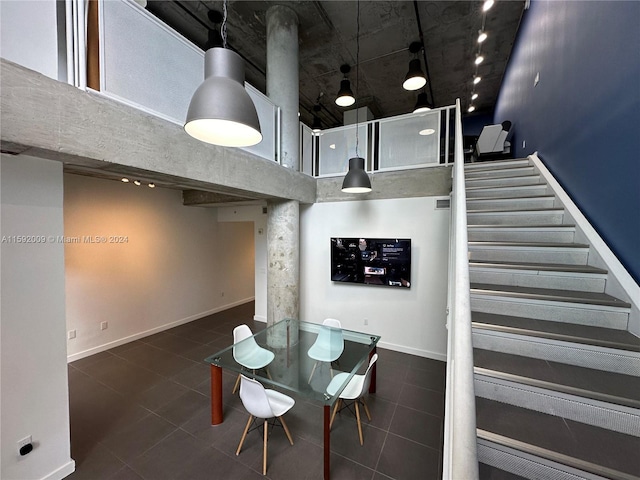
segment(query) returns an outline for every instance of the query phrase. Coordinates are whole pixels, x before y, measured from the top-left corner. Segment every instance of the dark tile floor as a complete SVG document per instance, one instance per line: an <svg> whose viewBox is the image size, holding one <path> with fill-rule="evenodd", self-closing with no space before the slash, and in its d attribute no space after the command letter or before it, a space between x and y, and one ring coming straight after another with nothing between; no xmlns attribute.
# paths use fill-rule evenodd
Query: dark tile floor
<svg viewBox="0 0 640 480"><path fill-rule="evenodd" d="M255 331L265 327L263 323L253 321L254 303L249 303L69 364L69 383L72 456L76 463L76 472L67 478L74 480L153 480L240 479L261 478L262 438L258 432L250 432L239 456L234 455L248 416L238 396L230 394L236 376L225 372L223 378L225 421L214 428L210 424L210 371L203 358L232 343L232 330L237 324L246 323ZM360 447L355 420L345 412L336 419L331 434L331 476L335 480L432 479L441 478L441 456L443 433L445 363L379 348L377 392L367 398L373 420L364 424L364 445ZM269 441L267 479L323 479L322 406L296 397L296 405L285 417L294 438L294 445L290 446L282 430L275 430Z"/></svg>

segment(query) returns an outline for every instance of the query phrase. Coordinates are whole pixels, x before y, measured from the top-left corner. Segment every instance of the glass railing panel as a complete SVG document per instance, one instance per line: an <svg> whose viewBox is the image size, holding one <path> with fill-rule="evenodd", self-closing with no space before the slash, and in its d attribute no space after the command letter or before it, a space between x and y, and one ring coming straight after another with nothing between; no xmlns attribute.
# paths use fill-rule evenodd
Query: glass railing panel
<svg viewBox="0 0 640 480"><path fill-rule="evenodd" d="M302 123L300 123L300 171L310 176L313 176L313 162L314 154L313 156L314 136L313 131L309 127Z"/></svg>
<svg viewBox="0 0 640 480"><path fill-rule="evenodd" d="M422 166L439 163L440 151L441 124L439 111L434 111L379 120L379 167L380 171Z"/></svg>
<svg viewBox="0 0 640 480"><path fill-rule="evenodd" d="M356 126L352 125L325 130L319 133L319 155L320 161L317 176L324 176L342 174L348 172L348 160L356 155L356 141L358 145L358 155L365 159L366 165L369 165L367 154L367 146L368 142L367 133L368 129L366 124L360 124L358 127L358 137L356 140Z"/></svg>

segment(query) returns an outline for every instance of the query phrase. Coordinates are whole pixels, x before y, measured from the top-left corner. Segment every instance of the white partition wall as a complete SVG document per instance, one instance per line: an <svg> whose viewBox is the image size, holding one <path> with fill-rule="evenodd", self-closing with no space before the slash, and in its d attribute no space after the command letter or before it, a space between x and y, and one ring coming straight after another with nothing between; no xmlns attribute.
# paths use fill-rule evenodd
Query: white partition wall
<svg viewBox="0 0 640 480"><path fill-rule="evenodd" d="M60 239L64 233L63 224L63 163L23 156L2 155L0 162L1 174L1 235L3 239L1 247L2 275L0 337L0 367L1 442L0 479L37 479L60 480L74 471L74 463L70 456L69 410L66 347L64 245ZM33 451L25 456L19 456L17 442L31 436Z"/></svg>
<svg viewBox="0 0 640 480"><path fill-rule="evenodd" d="M449 226L449 209L436 209L436 200L440 197L422 197L418 198L319 203L300 207L301 218L300 253L301 263L300 286L300 315L302 319L317 323L328 317L340 319L344 328L382 335L379 346L444 361L446 350L446 315ZM371 285L331 282L330 237L410 238L412 243L412 268L411 289Z"/></svg>

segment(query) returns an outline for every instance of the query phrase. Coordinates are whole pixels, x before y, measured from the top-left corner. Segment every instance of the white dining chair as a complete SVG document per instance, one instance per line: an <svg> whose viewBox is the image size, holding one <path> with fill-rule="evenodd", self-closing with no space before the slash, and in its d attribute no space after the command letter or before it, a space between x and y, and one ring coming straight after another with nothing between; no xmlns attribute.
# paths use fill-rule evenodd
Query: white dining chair
<svg viewBox="0 0 640 480"><path fill-rule="evenodd" d="M320 362L326 362L330 363L336 361L341 355L344 349L344 340L340 321L336 319L328 318L324 320L314 344L308 349L308 356L315 360L308 382L309 384Z"/></svg>
<svg viewBox="0 0 640 480"><path fill-rule="evenodd" d="M252 422L257 418L264 419L263 428L263 475L266 475L267 467L267 446L269 431L269 419L273 418L272 428L278 420L283 428L291 445L293 445L293 440L289 430L284 420L283 415L291 409L295 403L294 399L286 395L271 389L265 389L261 383L245 376L241 374L240 397L245 408L249 412L249 417L235 455L239 455L244 442ZM255 428L261 426L256 422Z"/></svg>
<svg viewBox="0 0 640 480"><path fill-rule="evenodd" d="M363 445L363 437L359 404L362 403L369 421L371 421L371 416L367 405L364 398L370 386L373 367L378 358L377 352L371 358L367 369L364 375L354 375L345 387L340 394L338 399L335 404L333 412L330 421L329 428L331 428L338 410L347 407L348 404L341 408L340 407L344 400L350 400L355 406L355 413L357 422L360 444ZM332 379L327 388L327 393L333 397L349 375L348 373L340 373Z"/></svg>
<svg viewBox="0 0 640 480"><path fill-rule="evenodd" d="M233 333L234 340L233 353L234 360L244 367L253 371L267 367L273 361L275 354L269 350L259 346L253 337L252 331L245 323L234 328ZM240 383L240 373L235 383L232 394L236 392ZM270 377L268 369L266 374Z"/></svg>

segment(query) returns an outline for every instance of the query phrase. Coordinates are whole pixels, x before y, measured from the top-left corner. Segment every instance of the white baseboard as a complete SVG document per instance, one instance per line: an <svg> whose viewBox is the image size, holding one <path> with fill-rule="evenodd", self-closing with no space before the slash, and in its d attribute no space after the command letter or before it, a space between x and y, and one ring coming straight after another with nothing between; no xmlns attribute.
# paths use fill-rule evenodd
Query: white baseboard
<svg viewBox="0 0 640 480"><path fill-rule="evenodd" d="M113 341L73 354L67 356L68 363L90 356L133 341L164 331L219 312L253 301L255 300L254 296L246 299L241 300L203 312L186 317L166 324Z"/></svg>
<svg viewBox="0 0 640 480"><path fill-rule="evenodd" d="M41 478L41 480L61 480L70 475L75 471L75 462L72 458L69 461L54 471Z"/></svg>
<svg viewBox="0 0 640 480"><path fill-rule="evenodd" d="M377 345L378 347L395 351L414 355L422 357L441 361L446 362L446 354L420 349L413 348L381 341Z"/></svg>

